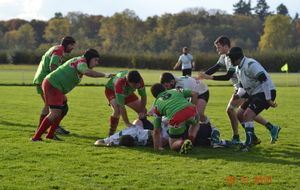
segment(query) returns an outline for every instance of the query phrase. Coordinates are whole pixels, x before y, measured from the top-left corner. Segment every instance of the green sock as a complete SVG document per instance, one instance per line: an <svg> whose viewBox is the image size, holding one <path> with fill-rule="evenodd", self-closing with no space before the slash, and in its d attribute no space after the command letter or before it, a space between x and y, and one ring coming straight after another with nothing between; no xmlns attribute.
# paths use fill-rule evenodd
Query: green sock
<svg viewBox="0 0 300 190"><path fill-rule="evenodd" d="M213 141L213 143L219 143L220 142L219 137L220 139L220 132L218 131L219 130L213 129L211 133L211 138Z"/></svg>
<svg viewBox="0 0 300 190"><path fill-rule="evenodd" d="M245 127L246 137L245 145L251 148L251 144L254 139L255 141L255 137L257 139L256 135L254 133L254 128L250 127L247 127L246 129Z"/></svg>
<svg viewBox="0 0 300 190"><path fill-rule="evenodd" d="M240 140L239 134L235 135L235 133L232 137L232 141L233 140L241 141Z"/></svg>
<svg viewBox="0 0 300 190"><path fill-rule="evenodd" d="M268 123L264 126L270 131L273 129L273 125L269 122L266 122Z"/></svg>

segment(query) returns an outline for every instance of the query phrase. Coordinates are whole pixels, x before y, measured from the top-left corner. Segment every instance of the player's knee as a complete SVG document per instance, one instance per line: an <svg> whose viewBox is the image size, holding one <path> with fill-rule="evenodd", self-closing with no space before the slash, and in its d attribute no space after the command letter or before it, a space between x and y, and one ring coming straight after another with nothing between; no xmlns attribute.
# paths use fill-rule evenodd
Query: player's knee
<svg viewBox="0 0 300 190"><path fill-rule="evenodd" d="M226 110L228 114L229 113L233 111L235 112L237 109L238 108L230 104L229 103Z"/></svg>

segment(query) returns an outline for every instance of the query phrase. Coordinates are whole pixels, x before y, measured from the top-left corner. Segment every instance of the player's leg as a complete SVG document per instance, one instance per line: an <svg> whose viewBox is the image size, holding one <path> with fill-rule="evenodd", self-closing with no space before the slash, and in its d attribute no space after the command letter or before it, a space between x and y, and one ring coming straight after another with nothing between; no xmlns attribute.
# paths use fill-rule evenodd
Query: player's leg
<svg viewBox="0 0 300 190"><path fill-rule="evenodd" d="M236 99L231 98L228 104L226 111L230 120L232 129L233 135L231 140L234 141L239 142L240 140L238 129L239 122L236 111L239 107L245 100L244 98Z"/></svg>
<svg viewBox="0 0 300 190"><path fill-rule="evenodd" d="M114 91L106 87L105 88L105 95L113 112L110 118L110 124L108 136L110 136L114 134L118 126L120 115L120 110L118 105L116 99Z"/></svg>
<svg viewBox="0 0 300 190"><path fill-rule="evenodd" d="M209 90L208 90L204 93L199 95L199 96L196 103L196 108L199 115L199 119L201 123L208 124L210 124L210 120L209 119L205 114L206 105L207 105L209 98Z"/></svg>

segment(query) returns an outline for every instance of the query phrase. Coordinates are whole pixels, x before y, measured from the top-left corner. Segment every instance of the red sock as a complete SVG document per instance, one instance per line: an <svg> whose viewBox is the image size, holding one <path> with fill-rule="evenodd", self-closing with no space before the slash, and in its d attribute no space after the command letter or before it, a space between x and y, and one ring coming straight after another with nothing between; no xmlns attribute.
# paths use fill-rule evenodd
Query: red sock
<svg viewBox="0 0 300 190"><path fill-rule="evenodd" d="M50 130L49 130L47 135L46 138L52 138L54 135L54 133L61 120L64 118L60 116L50 127Z"/></svg>
<svg viewBox="0 0 300 190"><path fill-rule="evenodd" d="M185 141L186 140L181 140L180 145L181 147Z"/></svg>
<svg viewBox="0 0 300 190"><path fill-rule="evenodd" d="M40 127L42 122L47 115L42 115L41 113L39 123L38 127Z"/></svg>
<svg viewBox="0 0 300 190"><path fill-rule="evenodd" d="M117 128L119 122L119 118L117 118L111 117L110 119L110 123L109 136L113 135L115 132Z"/></svg>
<svg viewBox="0 0 300 190"><path fill-rule="evenodd" d="M191 135L189 135L188 137L189 141L190 139L192 143L194 143L195 137Z"/></svg>
<svg viewBox="0 0 300 190"><path fill-rule="evenodd" d="M38 130L32 138L32 139L36 139L41 138L42 134L51 126L51 123L49 119L47 118L49 117L45 117L45 118L42 122Z"/></svg>

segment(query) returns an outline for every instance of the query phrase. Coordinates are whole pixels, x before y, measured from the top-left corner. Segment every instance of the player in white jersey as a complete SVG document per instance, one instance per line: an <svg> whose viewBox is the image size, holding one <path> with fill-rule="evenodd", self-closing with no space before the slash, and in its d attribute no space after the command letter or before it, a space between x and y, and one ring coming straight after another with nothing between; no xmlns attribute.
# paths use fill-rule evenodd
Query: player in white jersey
<svg viewBox="0 0 300 190"><path fill-rule="evenodd" d="M160 77L160 83L168 90L175 88L191 89L197 91L199 94L196 105L197 111L200 117L200 122L203 123L210 123L210 121L208 117L204 114L206 106L208 102L209 98L209 90L207 85L201 80L195 80L194 78L185 76L178 77L168 72L164 72Z"/></svg>
<svg viewBox="0 0 300 190"><path fill-rule="evenodd" d="M97 146L101 145L114 146L118 145L129 146L136 146L134 145L141 146L145 146L152 138L152 136L153 124L148 121L149 120L144 119L140 120L136 120L133 122L134 126L130 127L128 127L114 134L107 138L98 140L93 144ZM164 119L161 128L161 137L167 131L168 127L167 122L166 123ZM162 146L167 145L167 140L163 141L162 142Z"/></svg>
<svg viewBox="0 0 300 190"><path fill-rule="evenodd" d="M182 76L191 76L192 72L192 70L195 70L195 61L192 55L188 53L188 48L186 47L183 48L183 53L179 58L177 63L175 64L174 69L176 69L179 65L180 67L180 63L182 66Z"/></svg>
<svg viewBox="0 0 300 190"><path fill-rule="evenodd" d="M208 69L205 73L199 72L198 74L201 80L202 79L208 79L222 81L227 81L231 79L232 82L234 87L235 94L238 90L239 85L238 82L237 76L235 70L236 70L236 66L234 66L230 63L229 59L226 55L231 47L231 43L228 37L224 36L219 36L214 43L215 46L217 51L220 56L220 57L217 63L212 67ZM240 139L238 129L238 120L236 115L236 111L239 106L243 104L248 97L248 94L245 94L244 96L238 99L233 99L231 98L228 104L226 111L228 115L231 122L231 124L233 135L231 140L235 142L240 142ZM263 125L264 125L270 132L273 127L273 125L262 117L263 116L257 115L253 120ZM227 73L224 75L213 76L212 73L213 74L218 71L221 67L224 67L225 65ZM261 142L259 141L255 142L252 143L256 144L258 144Z"/></svg>
<svg viewBox="0 0 300 190"><path fill-rule="evenodd" d="M241 148L240 148L235 151L251 151L251 148L255 145L251 142L259 140L256 136L254 132L254 123L253 121L254 117L264 110L270 107L277 107L277 105L274 101L276 97L276 89L271 79L265 69L261 65L260 63L253 59L245 57L241 48L239 47L231 47L227 55L230 59L233 66L237 66L236 68L236 72L240 86L237 93L232 95L233 99L238 99L243 96L247 91L249 98L243 104L237 113L238 119L245 129L246 135L246 140ZM271 130L271 134L272 138L271 143L275 143L278 137L278 134L281 128L277 126L273 126Z"/></svg>

